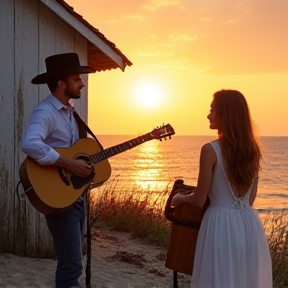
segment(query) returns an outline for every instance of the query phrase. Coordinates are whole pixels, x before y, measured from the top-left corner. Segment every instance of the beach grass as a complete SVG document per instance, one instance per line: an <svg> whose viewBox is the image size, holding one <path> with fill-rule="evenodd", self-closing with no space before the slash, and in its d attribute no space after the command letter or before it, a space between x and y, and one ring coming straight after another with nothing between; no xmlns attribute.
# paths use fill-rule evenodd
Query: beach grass
<svg viewBox="0 0 288 288"><path fill-rule="evenodd" d="M107 185L103 185L90 193L90 222L92 228L98 228L105 227L115 231L119 231L131 233L131 236L147 243L157 245L163 252L165 259L165 252L169 244L170 228L170 222L164 217L164 208L171 190L172 185L168 185L162 192L145 191L139 188L135 188L132 192L126 193L122 190L117 188L117 182ZM288 215L284 213L270 213L261 218L270 249L272 261L273 277L273 288L288 288Z"/></svg>
<svg viewBox="0 0 288 288"><path fill-rule="evenodd" d="M106 186L102 186L99 191L90 194L90 219L92 227L101 227L105 226L110 228L115 231L129 232L133 238L138 238L148 243L157 245L163 248L166 248L168 244L170 232L170 224L164 216L163 207L165 206L168 195L168 187L161 192L155 193L149 190L145 191L140 189L134 189L131 193L126 193L121 190L116 190L117 183Z"/></svg>
<svg viewBox="0 0 288 288"><path fill-rule="evenodd" d="M287 213L283 212L284 213L272 213L268 214L263 223L264 230L267 238L270 250L272 260L273 278L273 288L284 288L288 287L288 217Z"/></svg>

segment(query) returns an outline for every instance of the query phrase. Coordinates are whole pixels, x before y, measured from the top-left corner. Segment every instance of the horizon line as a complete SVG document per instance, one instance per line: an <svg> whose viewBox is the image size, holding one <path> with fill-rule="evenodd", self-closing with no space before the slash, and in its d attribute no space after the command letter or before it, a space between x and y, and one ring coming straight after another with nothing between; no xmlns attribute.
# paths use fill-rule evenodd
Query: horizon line
<svg viewBox="0 0 288 288"><path fill-rule="evenodd" d="M212 135L190 134L176 134L172 136L175 137L180 136L185 137L189 137L193 136L198 137L217 137L217 135ZM132 134L127 133L123 134L97 134L100 136L135 136L136 134ZM260 135L257 137L284 137L282 138L288 137L288 135ZM142 134L137 134L138 135L144 135ZM143 133L145 134L147 133Z"/></svg>

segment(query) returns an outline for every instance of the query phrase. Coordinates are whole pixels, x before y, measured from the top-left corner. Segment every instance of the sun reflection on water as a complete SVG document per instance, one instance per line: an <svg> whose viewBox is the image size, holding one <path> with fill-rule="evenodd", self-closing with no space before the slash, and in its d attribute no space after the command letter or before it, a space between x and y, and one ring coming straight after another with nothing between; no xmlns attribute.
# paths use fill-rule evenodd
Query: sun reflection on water
<svg viewBox="0 0 288 288"><path fill-rule="evenodd" d="M135 174L131 177L136 186L144 190L151 188L153 189L156 185L158 189L162 188L158 186L157 180L162 173L162 170L164 166L163 155L160 151L159 147L159 141L150 141L139 147L138 157L134 161L134 168ZM165 188L163 184L162 184L163 188Z"/></svg>

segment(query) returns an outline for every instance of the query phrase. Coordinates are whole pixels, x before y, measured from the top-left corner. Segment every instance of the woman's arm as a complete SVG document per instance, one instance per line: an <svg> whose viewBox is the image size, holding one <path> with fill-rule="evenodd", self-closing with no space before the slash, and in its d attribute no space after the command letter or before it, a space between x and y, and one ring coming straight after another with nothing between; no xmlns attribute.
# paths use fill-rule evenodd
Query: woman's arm
<svg viewBox="0 0 288 288"><path fill-rule="evenodd" d="M217 157L215 152L211 144L207 143L201 149L200 156L199 173L198 178L197 187L194 193L186 195L178 193L174 196L171 202L172 207L179 205L181 203L185 202L193 206L201 207L205 204L208 193L212 179L214 167L217 161Z"/></svg>

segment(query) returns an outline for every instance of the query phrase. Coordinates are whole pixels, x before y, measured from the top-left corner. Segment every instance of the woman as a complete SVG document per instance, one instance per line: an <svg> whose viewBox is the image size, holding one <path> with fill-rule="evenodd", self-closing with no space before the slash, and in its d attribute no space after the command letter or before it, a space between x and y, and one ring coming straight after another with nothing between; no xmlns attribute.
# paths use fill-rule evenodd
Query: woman
<svg viewBox="0 0 288 288"><path fill-rule="evenodd" d="M194 264L193 274L191 280L191 288L272 288L272 276L271 259L268 244L260 221L252 206L256 196L258 181L258 173L260 166L261 154L260 149L255 139L248 105L243 95L235 90L222 90L215 93L212 101L210 113L207 118L210 122L210 129L218 129L218 139L204 145L201 150L198 181L196 191L192 194L185 195L179 193L174 196L171 202L173 207L185 201L194 206L203 206L208 194L211 203L204 216L198 236Z"/></svg>

